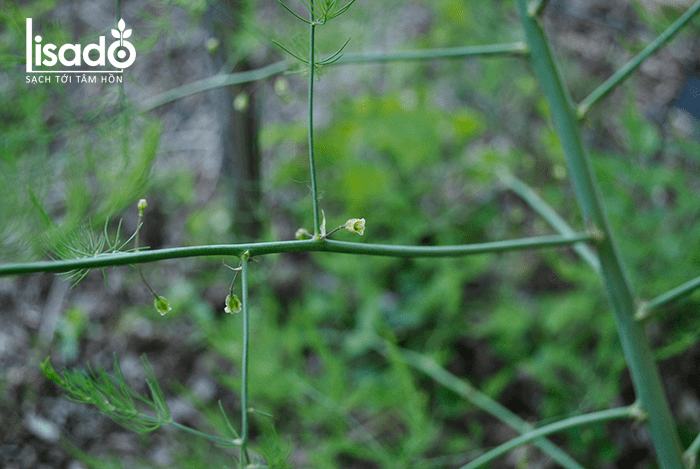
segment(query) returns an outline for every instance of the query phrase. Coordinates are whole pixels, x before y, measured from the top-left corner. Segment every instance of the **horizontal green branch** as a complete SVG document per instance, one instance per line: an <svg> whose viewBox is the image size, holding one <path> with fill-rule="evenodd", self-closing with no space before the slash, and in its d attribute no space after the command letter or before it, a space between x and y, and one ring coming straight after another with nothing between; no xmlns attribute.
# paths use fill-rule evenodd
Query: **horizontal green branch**
<svg viewBox="0 0 700 469"><path fill-rule="evenodd" d="M338 65L356 63L367 63L393 61L414 60L425 60L455 58L498 55L523 55L527 53L527 47L525 43L521 42L509 43L458 47L408 51L365 53L346 53L337 61L333 64Z"/></svg>
<svg viewBox="0 0 700 469"><path fill-rule="evenodd" d="M579 118L585 118L590 111L593 105L605 97L619 84L624 80L645 60L675 35L700 9L700 1L698 1L651 43L645 47L642 51L622 67L607 80L599 86L587 97L578 105L577 112Z"/></svg>
<svg viewBox="0 0 700 469"><path fill-rule="evenodd" d="M426 356L406 349L398 349L407 364L430 376L436 381L471 402L479 408L503 422L522 434L532 431L534 427L499 403L480 391L465 380L457 377ZM584 468L561 449L545 438L533 441L533 443L563 467L569 469L582 469Z"/></svg>
<svg viewBox="0 0 700 469"><path fill-rule="evenodd" d="M483 466L513 449L524 444L547 435L570 428L600 422L617 419L636 418L641 418L639 405L632 405L624 407L606 410L568 418L537 429L515 438L489 451L461 468L462 469L474 469Z"/></svg>
<svg viewBox="0 0 700 469"><path fill-rule="evenodd" d="M170 248L129 253L106 254L80 259L32 262L0 265L0 276L15 275L42 272L65 272L77 269L86 269L145 263L171 259L213 256L242 256L247 250L251 257L262 255L289 252L329 252L394 257L454 257L495 252L562 246L567 246L592 239L589 233L579 233L569 236L547 236L462 245L440 246L410 246L360 243L329 240L299 240L242 244L214 245Z"/></svg>
<svg viewBox="0 0 700 469"><path fill-rule="evenodd" d="M338 60L327 65L336 65L411 60L423 60L449 58L503 55L521 55L527 53L526 45L521 42L472 46L383 53L361 53L345 54ZM143 101L138 107L142 111L149 111L163 105L190 95L220 87L242 84L265 79L284 72L290 69L288 61L281 61L257 69L229 74L220 74L190 83L164 92Z"/></svg>
<svg viewBox="0 0 700 469"><path fill-rule="evenodd" d="M137 108L142 111L149 111L163 105L194 94L216 88L247 83L265 79L283 72L289 69L289 65L284 61L280 61L258 69L227 74L219 74L178 87L152 97L143 101Z"/></svg>
<svg viewBox="0 0 700 469"><path fill-rule="evenodd" d="M641 320L647 319L653 311L674 301L684 296L689 294L700 287L700 276L699 276L653 299L643 303L640 307L635 316L636 319Z"/></svg>

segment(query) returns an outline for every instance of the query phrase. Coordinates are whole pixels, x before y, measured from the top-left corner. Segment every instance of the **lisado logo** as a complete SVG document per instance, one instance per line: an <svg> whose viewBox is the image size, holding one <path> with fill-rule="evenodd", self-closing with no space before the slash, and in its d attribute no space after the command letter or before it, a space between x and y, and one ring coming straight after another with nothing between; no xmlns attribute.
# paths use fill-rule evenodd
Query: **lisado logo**
<svg viewBox="0 0 700 469"><path fill-rule="evenodd" d="M27 76L27 83L51 83L51 75L44 74L82 74L82 77L78 77L78 82L97 82L96 77L92 76L85 77L85 73L104 73L108 74L123 73L123 69L132 65L136 57L135 47L127 39L132 35L132 29L125 29L125 21L121 18L117 24L118 29L112 29L111 34L117 40L106 49L106 41L104 36L100 36L97 44L90 44L81 49L81 44L65 44L59 47L51 43L43 43L43 38L39 35L34 36L32 28L32 18L26 18L26 72L33 74L43 74L39 76ZM60 63L64 67L80 67L84 65L91 67L103 67L107 66L107 60L110 65L119 70L72 70L68 69L54 70L37 70L32 67L53 67ZM110 75L109 77L102 77L102 82L121 82L123 77ZM71 75L64 75L60 77L54 77L56 82L68 83L73 81Z"/></svg>

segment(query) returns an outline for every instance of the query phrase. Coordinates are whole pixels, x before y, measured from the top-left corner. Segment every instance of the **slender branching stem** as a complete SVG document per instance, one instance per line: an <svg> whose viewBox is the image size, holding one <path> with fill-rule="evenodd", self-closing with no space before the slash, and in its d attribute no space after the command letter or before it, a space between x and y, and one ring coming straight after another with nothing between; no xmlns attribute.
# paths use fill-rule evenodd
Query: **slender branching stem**
<svg viewBox="0 0 700 469"><path fill-rule="evenodd" d="M237 268L230 268L235 271L230 287L230 295L233 295L234 287L236 281L242 269L243 260L242 262L242 259Z"/></svg>
<svg viewBox="0 0 700 469"><path fill-rule="evenodd" d="M474 469L485 465L513 449L517 447L547 435L574 427L613 420L620 419L637 419L640 415L640 410L638 405L634 404L629 406L601 411L572 417L556 422L528 432L505 443L484 454L460 469Z"/></svg>
<svg viewBox="0 0 700 469"><path fill-rule="evenodd" d="M528 9L529 14L534 17L535 16L540 16L544 10L548 1L549 0L531 0Z"/></svg>
<svg viewBox="0 0 700 469"><path fill-rule="evenodd" d="M241 262L242 292L242 326L243 330L242 347L241 380L241 463L250 464L250 461L247 450L248 434L248 369L249 335L250 330L249 323L249 306L248 283L248 267L249 253L247 252L242 255Z"/></svg>
<svg viewBox="0 0 700 469"><path fill-rule="evenodd" d="M636 306L635 297L609 225L588 155L584 147L578 120L569 94L550 48L548 40L539 21L528 14L526 0L516 0L529 48L532 65L551 110L553 120L564 150L569 173L583 218L591 229L597 232L596 245L601 268L601 278L613 311L619 336L638 398L642 407L649 415L647 426L661 467L665 469L683 469L679 440L652 351L643 325L635 320Z"/></svg>
<svg viewBox="0 0 700 469"><path fill-rule="evenodd" d="M583 241L591 241L590 233L578 233L569 236L556 235L461 245L433 246L413 246L357 243L332 240L299 240L241 244L182 247L127 253L104 254L89 258L9 264L0 265L0 277L5 276L44 272L63 272L83 268L94 268L145 263L173 259L212 256L242 256L247 250L251 257L263 255L291 252L333 252L337 253L408 258L421 257L453 257L509 251L574 245Z"/></svg>
<svg viewBox="0 0 700 469"><path fill-rule="evenodd" d="M697 462L698 452L700 452L700 433L693 441L684 454L684 459L689 469L695 469Z"/></svg>
<svg viewBox="0 0 700 469"><path fill-rule="evenodd" d="M577 112L578 117L582 119L586 117L594 105L609 94L613 89L623 81L645 60L673 37L700 9L700 1L698 1L652 42L608 79L598 87L578 105Z"/></svg>
<svg viewBox="0 0 700 469"><path fill-rule="evenodd" d="M320 215L316 177L314 150L313 107L315 68L315 32L316 24L314 23L313 0L310 0L310 4L309 47L309 74L308 97L308 139L311 183L311 188L313 203L314 235L319 237L320 221Z"/></svg>
<svg viewBox="0 0 700 469"><path fill-rule="evenodd" d="M651 300L642 303L637 312L636 317L639 320L644 320L650 317L654 312L660 308L689 294L700 287L700 276L699 276Z"/></svg>
<svg viewBox="0 0 700 469"><path fill-rule="evenodd" d="M561 234L565 236L570 236L575 234L575 230L548 204L529 186L517 178L506 169L503 168L498 171L498 176L505 186L520 197L552 226L556 230ZM600 273L600 263L594 251L588 246L583 243L579 243L571 247L591 268Z"/></svg>
<svg viewBox="0 0 700 469"><path fill-rule="evenodd" d="M289 69L289 64L285 61L281 61L253 70L245 71L228 74L220 74L207 78L196 81L174 88L145 100L138 105L138 109L145 112L191 95L216 88L242 84L258 81L277 75Z"/></svg>
<svg viewBox="0 0 700 469"><path fill-rule="evenodd" d="M363 53L344 53L341 58L329 65L341 65L361 63L392 62L397 61L423 60L494 56L511 56L515 57L525 55L528 50L525 43L520 41L509 43L482 45L407 51Z"/></svg>
<svg viewBox="0 0 700 469"><path fill-rule="evenodd" d="M469 401L473 404L511 427L522 434L532 431L534 427L502 405L477 389L465 380L457 377L423 354L404 349L398 349L405 363L428 375L437 382ZM563 467L567 469L583 469L583 467L562 450L547 439L543 438L534 441L533 443ZM378 347L380 353L387 354L386 347Z"/></svg>
<svg viewBox="0 0 700 469"><path fill-rule="evenodd" d="M233 446L237 446L236 441L234 440L222 438L211 435L205 433L170 420L171 421L164 422L168 425L172 426L181 430L192 434L199 437L206 439L215 443L219 445L228 447Z"/></svg>
<svg viewBox="0 0 700 469"><path fill-rule="evenodd" d="M135 247L134 252L137 253L139 252L140 244L140 231L143 225L143 210L139 210L139 214L137 228L134 236L135 240ZM155 299L158 299L158 295L150 285L146 279L140 264L136 265L139 274L142 281L149 290L153 295Z"/></svg>
<svg viewBox="0 0 700 469"><path fill-rule="evenodd" d="M516 57L527 53L527 46L522 42L482 45L395 52L346 53L336 61L327 64L326 66L397 61L462 58L467 57L509 56ZM263 80L285 72L290 69L290 64L286 61L281 61L253 70L238 72L230 74L220 74L193 82L167 91L145 100L138 105L138 109L145 112L185 97L201 92L217 88Z"/></svg>

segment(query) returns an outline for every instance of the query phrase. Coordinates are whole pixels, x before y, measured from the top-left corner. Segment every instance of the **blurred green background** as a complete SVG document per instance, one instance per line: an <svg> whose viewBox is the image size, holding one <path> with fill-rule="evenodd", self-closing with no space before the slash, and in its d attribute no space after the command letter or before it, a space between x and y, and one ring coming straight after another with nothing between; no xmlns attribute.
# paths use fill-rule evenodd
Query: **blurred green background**
<svg viewBox="0 0 700 469"><path fill-rule="evenodd" d="M376 334L392 337L399 346L425 354L529 421L537 423L635 401L609 307L597 277L569 248L448 259L406 260L322 253L270 255L251 265L250 403L273 418L255 416L252 429L253 449L299 468L457 468L515 433L392 355L377 353ZM249 98L247 111L255 116L258 172L236 179L239 161L226 171L226 156L208 157L196 145L205 138L194 129L186 152L173 119L188 119L206 106L227 117L233 100L187 98L146 113L138 112L139 100L193 80L195 56L211 62L211 73L263 66L288 57L270 41L304 45L305 27L275 2L161 1L124 9L141 59L162 68L137 67L123 85L93 89L24 83L24 18L39 18L47 41L72 42L81 23L88 42L97 35L75 11L86 7L68 2L6 2L0 14L0 261L9 262L59 256L69 242L89 252L104 229L112 240L121 217L123 242L136 228L136 200L147 197L143 244L155 247L251 241L248 216L231 203L232 195L258 185L255 241L291 239L297 228L313 225L306 137L306 77L296 74L276 76L229 94ZM583 228L568 182L561 149L542 96L524 58L501 58L327 66L316 86L316 155L321 204L331 229L356 216L368 220L362 242L419 245L464 244L554 233L522 200L500 183L495 173L504 166L532 187L576 228ZM75 286L47 274L1 281L0 313L7 325L0 336L0 423L7 429L0 452L2 467L204 467L235 466L231 454L164 429L149 437L131 435L85 407L67 403L37 369L48 354L57 366L109 365L114 350L135 386L143 378L136 357L146 352L183 424L223 428L215 405L219 398L237 423L241 344L240 318L222 313L232 273L216 258L169 261L143 267L157 291L169 299L174 311L159 318L134 268L106 269L107 286L97 271ZM671 103L697 65L697 20L590 114L583 129L613 228L638 296L649 299L698 275L700 230L698 122ZM417 49L508 42L522 39L512 1L358 2L345 14L319 29L318 53L326 56L351 37L347 53ZM550 1L544 20L574 99L579 101L680 14L663 3ZM695 293L666 309L648 327L683 443L687 446L698 431L700 381L697 377L700 297ZM587 468L656 468L645 430L624 423L584 427L552 438ZM501 459L496 467L556 467L538 450L529 447ZM333 237L357 241L356 235L341 232ZM36 431L36 421L55 432ZM214 37L220 48L204 47Z"/></svg>

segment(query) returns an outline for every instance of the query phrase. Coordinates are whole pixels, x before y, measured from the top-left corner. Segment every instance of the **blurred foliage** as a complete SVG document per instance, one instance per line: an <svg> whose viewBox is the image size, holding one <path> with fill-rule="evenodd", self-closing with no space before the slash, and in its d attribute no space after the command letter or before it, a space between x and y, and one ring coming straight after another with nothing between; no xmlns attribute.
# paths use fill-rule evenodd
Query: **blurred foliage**
<svg viewBox="0 0 700 469"><path fill-rule="evenodd" d="M121 86L112 86L98 93L92 91L85 100L77 102L64 86L29 86L24 82L25 74L16 72L24 68L25 17L33 17L46 40L59 44L72 41L67 29L48 15L56 2L41 1L22 5L10 1L0 14L3 27L0 54L6 59L0 66L4 77L3 92L0 96L0 187L0 220L0 260L15 261L41 258L46 252L57 253L66 250L66 245L89 225L101 226L121 212L150 188L152 165L157 151L161 124L152 118L138 115L126 101Z"/></svg>
<svg viewBox="0 0 700 469"><path fill-rule="evenodd" d="M373 349L378 332L404 347L426 354L527 419L543 420L608 407L625 399L625 364L612 316L597 276L568 249L447 259L411 260L326 254L269 256L251 265L251 335L250 398L253 406L274 416L252 420L253 450L285 463L287 444L298 467L344 468L349 467L423 468L460 466L482 447L493 444L494 424L471 405L406 367L395 353L387 359ZM433 245L469 243L552 233L523 202L500 187L494 173L503 164L529 183L575 227L582 227L566 177L563 155L536 82L519 58L327 67L322 80L336 87L322 96L329 114L316 133L318 178L329 227L353 217L367 218L366 242ZM236 218L219 197L193 211L197 197L193 175L183 170L149 178L158 143L160 126L119 105L119 95L102 95L94 105L102 111L86 124L77 116L60 87L26 87L19 79L6 83L0 99L0 260L34 259L84 225L103 226L151 188L161 198L165 213L184 213L182 239L193 244L227 243ZM700 142L662 130L643 116L634 101L634 79L624 86L628 98L614 115L594 115L586 129L592 142L611 134L616 145L592 150L594 167L631 280L642 298L651 298L695 276L700 259L697 193ZM169 274L165 294L174 310L164 318L154 318L151 304L125 309L116 331L127 334L138 321L167 328L180 321L192 322L199 331L182 342L210 346L234 369L217 369L216 380L238 395L241 352L241 319L222 313L231 274L216 260L183 261L178 274ZM266 239L279 239L312 222L304 116L297 121L267 121L260 136L266 158L263 184L268 211ZM442 0L416 5L426 11L429 27L395 48L440 47L520 40L511 1L493 2ZM696 314L700 297L697 292L665 310L651 332L660 361L675 358L696 346L700 322ZM49 12L52 1L2 9L1 71L8 76L22 62L24 17ZM369 49L374 31L362 31L396 5L356 3L319 46L337 47L337 37L352 37L347 51ZM606 427L574 430L560 440L586 467L610 467L620 455ZM177 439L181 454L174 456L182 468L231 463L229 458L206 443ZM59 325L59 346L66 361L73 359L86 326L82 309L71 307ZM248 51L261 34L247 26L225 40ZM639 9L640 18L659 32L676 17L650 15ZM91 467L125 467L116 459L83 456L79 458ZM201 404L207 423L226 432L218 409ZM206 2L173 1L198 18ZM305 93L290 93L276 105L297 106ZM341 93L348 73L359 77L351 93ZM223 292L216 310L202 292ZM60 38L61 28L48 21L41 31ZM302 90L301 78L289 77L293 89ZM286 24L268 36L286 35ZM335 238L352 239L342 231Z"/></svg>

